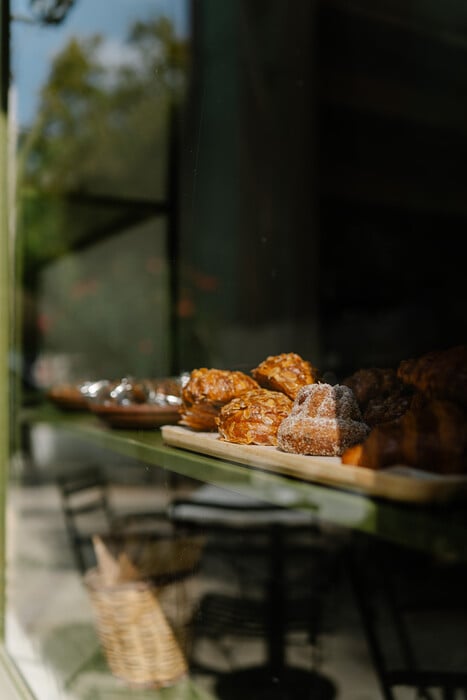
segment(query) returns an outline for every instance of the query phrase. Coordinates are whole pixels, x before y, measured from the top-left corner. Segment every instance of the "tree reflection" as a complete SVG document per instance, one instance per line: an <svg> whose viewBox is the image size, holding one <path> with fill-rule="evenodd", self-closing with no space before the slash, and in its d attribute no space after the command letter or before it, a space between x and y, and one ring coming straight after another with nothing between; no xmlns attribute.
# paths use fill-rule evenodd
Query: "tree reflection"
<svg viewBox="0 0 467 700"><path fill-rule="evenodd" d="M78 250L168 212L168 144L169 120L173 109L184 97L189 47L186 39L177 35L171 20L160 16L148 22L136 22L130 27L126 43L116 47L105 36L73 37L53 59L48 77L40 92L39 105L33 123L20 135L18 147L18 193L17 212L18 226L23 239L23 284L29 299L37 297L38 283L44 268L68 253ZM138 288L126 313L132 313L131 331L134 335L134 354L139 348L153 347L156 339L148 337L148 299L160 300L167 283L167 270L162 264L159 279L141 269L142 251L127 246L123 255L121 247L109 270L90 268L84 257L76 255L65 263L66 272L59 270L57 281L57 303L36 326L36 331L53 339L52 345L67 350L88 352L90 343L102 353L109 352L109 339L118 336L115 326L126 327L121 315L109 314L106 305L119 294L113 271L117 265L121 290L137 278ZM134 358L127 363L138 369L138 359ZM72 309L73 328L68 318L68 306ZM86 289L89 293L76 295L76 289ZM29 330L27 337L30 346L33 334ZM77 332L81 323L85 333Z"/></svg>

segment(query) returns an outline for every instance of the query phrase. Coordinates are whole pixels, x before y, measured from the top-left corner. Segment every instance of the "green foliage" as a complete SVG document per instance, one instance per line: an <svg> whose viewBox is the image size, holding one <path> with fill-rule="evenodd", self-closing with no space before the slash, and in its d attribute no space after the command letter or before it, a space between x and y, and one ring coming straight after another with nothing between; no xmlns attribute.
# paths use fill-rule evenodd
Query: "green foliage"
<svg viewBox="0 0 467 700"><path fill-rule="evenodd" d="M28 299L37 301L38 353L77 355L81 371L115 375L163 373L169 364L168 316L170 303L165 240L166 224L163 219L144 217L132 200L146 202L163 201L167 194L168 138L170 109L183 98L187 61L187 42L177 37L168 19L160 17L144 24L138 22L131 27L121 61L107 61L105 37L72 38L52 61L49 76L41 91L38 111L31 127L20 136L18 159L18 199L17 218L23 256L23 283Z"/></svg>
<svg viewBox="0 0 467 700"><path fill-rule="evenodd" d="M112 67L105 65L101 59L105 40L99 35L84 39L73 38L53 60L48 80L42 88L38 112L30 130L21 136L19 158L19 193L27 227L26 246L27 271L69 248L89 230L89 216L79 215L67 205L66 193L104 194L124 198L162 199L166 195L167 139L168 115L172 103L178 101L183 94L187 57L186 43L175 36L171 23L164 17L145 24L136 23L130 31L128 47L132 49L133 61ZM47 197L41 208L35 199L40 195ZM107 215L114 215L116 211L106 211Z"/></svg>

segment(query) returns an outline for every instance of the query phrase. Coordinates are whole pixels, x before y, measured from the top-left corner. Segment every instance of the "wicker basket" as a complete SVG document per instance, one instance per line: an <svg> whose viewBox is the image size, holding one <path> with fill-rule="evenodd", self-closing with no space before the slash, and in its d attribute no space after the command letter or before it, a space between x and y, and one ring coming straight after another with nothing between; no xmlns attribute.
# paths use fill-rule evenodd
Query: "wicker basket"
<svg viewBox="0 0 467 700"><path fill-rule="evenodd" d="M130 686L149 688L157 688L172 685L188 674L186 655L188 642L185 587L189 576L163 585L155 585L150 578L140 579L141 573L134 562L129 560L124 552L117 559L111 555L100 539L95 543L98 567L87 572L83 580L89 595L96 623L96 630L112 674ZM184 542L182 549L191 560L179 563L185 571L187 565L195 565L200 555L200 542L190 542L188 547ZM157 546L153 544L154 575L160 576L169 573L160 569L167 565L167 544L161 558L157 557ZM146 577L149 558L146 550L145 557Z"/></svg>

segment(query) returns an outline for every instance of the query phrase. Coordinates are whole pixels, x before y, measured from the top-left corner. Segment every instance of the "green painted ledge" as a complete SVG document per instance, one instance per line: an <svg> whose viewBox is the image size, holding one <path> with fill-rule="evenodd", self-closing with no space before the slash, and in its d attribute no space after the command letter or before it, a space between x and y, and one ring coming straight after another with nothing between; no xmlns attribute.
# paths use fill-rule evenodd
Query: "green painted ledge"
<svg viewBox="0 0 467 700"><path fill-rule="evenodd" d="M244 494L248 494L271 504L312 512L321 522L353 531L362 532L404 546L444 556L449 555L467 560L467 513L464 503L433 506L412 505L371 498L363 494L306 482L228 461L165 445L159 430L117 430L107 427L96 417L87 413L67 414L47 405L24 413L23 420L29 423L44 423L58 430L68 432L100 447L138 460L146 464Z"/></svg>

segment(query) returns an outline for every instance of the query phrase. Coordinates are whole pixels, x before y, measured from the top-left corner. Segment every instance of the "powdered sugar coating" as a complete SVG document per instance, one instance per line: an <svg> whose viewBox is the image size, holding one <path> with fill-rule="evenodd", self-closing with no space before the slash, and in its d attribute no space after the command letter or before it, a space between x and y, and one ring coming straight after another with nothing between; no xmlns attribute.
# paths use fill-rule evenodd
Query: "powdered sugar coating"
<svg viewBox="0 0 467 700"><path fill-rule="evenodd" d="M348 447L362 441L369 432L368 426L363 422L359 406L351 389L343 385L331 385L323 383L306 385L299 391L290 414L282 422L277 432L278 448L287 452L312 455L339 456Z"/></svg>

